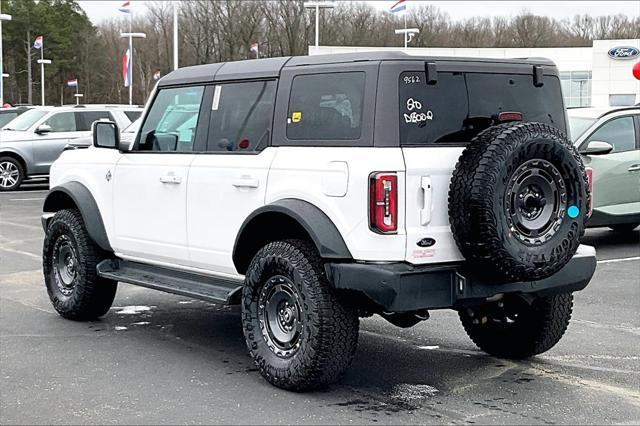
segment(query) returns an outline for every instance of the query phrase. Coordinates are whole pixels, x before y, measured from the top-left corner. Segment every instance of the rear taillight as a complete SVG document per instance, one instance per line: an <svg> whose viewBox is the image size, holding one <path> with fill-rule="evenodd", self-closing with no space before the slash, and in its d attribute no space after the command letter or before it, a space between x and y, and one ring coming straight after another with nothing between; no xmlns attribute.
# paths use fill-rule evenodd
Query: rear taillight
<svg viewBox="0 0 640 426"><path fill-rule="evenodd" d="M590 195L589 200L589 202L587 208L587 217L591 217L590 216L592 212L593 200L593 169L590 167L586 167L585 170L587 177L588 184L587 189Z"/></svg>
<svg viewBox="0 0 640 426"><path fill-rule="evenodd" d="M370 228L376 232L387 234L396 233L398 225L397 220L397 199L398 195L397 182L397 175L393 173L373 173L370 178L369 188L370 192L369 201L369 216Z"/></svg>

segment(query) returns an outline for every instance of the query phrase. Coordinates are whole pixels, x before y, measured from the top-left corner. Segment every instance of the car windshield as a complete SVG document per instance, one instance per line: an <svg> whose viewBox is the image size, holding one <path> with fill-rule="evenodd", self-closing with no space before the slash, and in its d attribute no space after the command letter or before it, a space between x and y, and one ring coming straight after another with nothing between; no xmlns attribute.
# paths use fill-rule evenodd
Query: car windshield
<svg viewBox="0 0 640 426"><path fill-rule="evenodd" d="M582 117L575 117L569 116L568 120L569 122L570 133L571 137L574 141L578 139L588 128L596 122L596 118Z"/></svg>
<svg viewBox="0 0 640 426"><path fill-rule="evenodd" d="M121 132L126 133L135 133L139 129L141 122L141 118L138 118L128 126Z"/></svg>
<svg viewBox="0 0 640 426"><path fill-rule="evenodd" d="M7 112L0 114L0 128L4 126L18 116L18 112Z"/></svg>
<svg viewBox="0 0 640 426"><path fill-rule="evenodd" d="M34 124L49 112L48 110L32 109L20 115L5 125L1 130L6 130L25 131L29 129Z"/></svg>

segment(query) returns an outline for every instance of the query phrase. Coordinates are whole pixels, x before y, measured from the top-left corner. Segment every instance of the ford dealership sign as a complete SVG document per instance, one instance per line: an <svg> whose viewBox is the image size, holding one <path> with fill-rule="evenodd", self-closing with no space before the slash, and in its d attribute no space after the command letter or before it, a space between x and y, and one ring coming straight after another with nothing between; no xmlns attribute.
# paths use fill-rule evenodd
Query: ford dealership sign
<svg viewBox="0 0 640 426"><path fill-rule="evenodd" d="M608 53L609 57L616 59L631 59L640 56L640 49L633 47L627 46L625 47L615 47L609 50Z"/></svg>

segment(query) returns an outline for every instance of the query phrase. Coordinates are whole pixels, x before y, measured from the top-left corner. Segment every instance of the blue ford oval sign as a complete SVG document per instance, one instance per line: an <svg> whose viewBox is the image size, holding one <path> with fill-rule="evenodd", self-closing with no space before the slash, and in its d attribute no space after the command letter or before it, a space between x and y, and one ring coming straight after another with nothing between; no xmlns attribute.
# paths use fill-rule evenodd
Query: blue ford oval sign
<svg viewBox="0 0 640 426"><path fill-rule="evenodd" d="M640 56L640 49L633 47L627 46L625 47L615 47L609 50L608 53L609 57L616 59L631 59Z"/></svg>

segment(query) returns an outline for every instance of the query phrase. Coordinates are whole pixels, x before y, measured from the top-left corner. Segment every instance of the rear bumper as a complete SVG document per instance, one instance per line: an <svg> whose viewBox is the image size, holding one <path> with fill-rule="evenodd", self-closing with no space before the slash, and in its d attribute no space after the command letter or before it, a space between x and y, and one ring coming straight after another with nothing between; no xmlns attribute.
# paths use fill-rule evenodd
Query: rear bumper
<svg viewBox="0 0 640 426"><path fill-rule="evenodd" d="M596 267L595 248L581 244L576 254L566 266L551 277L537 281L502 284L493 284L484 282L465 271L462 264L447 265L443 266L413 265L406 263L326 263L327 276L335 288L360 291L387 312L405 312L426 309L456 308L481 303L490 297L507 293L526 293L538 296L583 290L592 278Z"/></svg>

